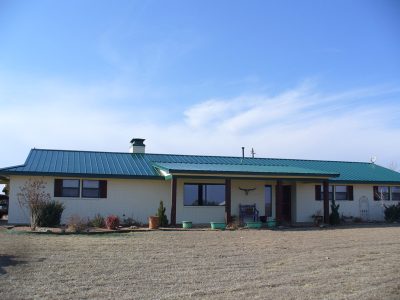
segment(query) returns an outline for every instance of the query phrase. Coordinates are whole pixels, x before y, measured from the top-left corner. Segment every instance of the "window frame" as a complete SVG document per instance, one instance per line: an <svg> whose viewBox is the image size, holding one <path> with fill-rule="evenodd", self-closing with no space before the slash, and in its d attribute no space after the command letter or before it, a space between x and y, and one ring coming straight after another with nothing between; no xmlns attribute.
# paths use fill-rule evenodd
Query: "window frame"
<svg viewBox="0 0 400 300"><path fill-rule="evenodd" d="M81 197L84 198L101 198L101 180L91 179L82 179ZM97 188L85 187L84 184L86 182L96 182L98 183L98 187ZM96 190L97 192L97 196L90 196L84 195L84 192L88 190L91 191Z"/></svg>
<svg viewBox="0 0 400 300"><path fill-rule="evenodd" d="M192 183L186 182L188 183L184 183L183 190L183 206L186 207L225 207L226 203L225 202L225 197L226 189L225 191L226 185L223 183ZM206 185L214 186L216 185L224 187L223 192L224 196L221 202L224 204L210 205L205 205L202 203L207 202L207 199L203 197L207 197L207 190L204 194L203 191L203 186L208 186ZM185 186L188 186L186 185L190 185L197 186L198 188L198 199L197 199L199 204L195 205L187 205L185 202Z"/></svg>
<svg viewBox="0 0 400 300"><path fill-rule="evenodd" d="M391 199L391 187L388 185L382 185L378 186L373 186L373 197L374 201L390 201ZM380 189L381 188L387 188L387 192L381 192ZM381 193L385 196L381 200L379 194Z"/></svg>
<svg viewBox="0 0 400 300"><path fill-rule="evenodd" d="M391 200L394 201L400 201L400 186L391 186L390 188L390 192ZM394 199L393 194L398 194L397 199ZM393 191L394 188L398 189L399 191L395 193Z"/></svg>
<svg viewBox="0 0 400 300"><path fill-rule="evenodd" d="M265 185L264 190L264 203L265 215L268 219L268 217L272 217L273 213L273 189L272 185ZM266 201L267 193L267 188L269 189L269 193L270 201L271 201L267 212L267 205Z"/></svg>
<svg viewBox="0 0 400 300"><path fill-rule="evenodd" d="M329 201L335 200L336 201L353 201L354 199L354 186L352 185L331 185L330 183L329 188ZM315 196L315 200L318 201L323 201L323 185L321 184L319 185L315 185L316 194ZM338 186L342 186L346 188L346 192L337 192L340 193L346 193L346 199L338 199L336 196L336 187ZM319 190L320 195L317 195L317 194Z"/></svg>
<svg viewBox="0 0 400 300"><path fill-rule="evenodd" d="M62 179L58 179L61 183L57 192L55 190L54 197L71 198L80 198L81 188L81 186L80 179L72 178L60 178ZM66 181L77 181L78 185L77 187L64 187L64 182ZM76 190L76 195L66 195L64 191L67 189L72 190ZM57 187L54 188L56 189Z"/></svg>

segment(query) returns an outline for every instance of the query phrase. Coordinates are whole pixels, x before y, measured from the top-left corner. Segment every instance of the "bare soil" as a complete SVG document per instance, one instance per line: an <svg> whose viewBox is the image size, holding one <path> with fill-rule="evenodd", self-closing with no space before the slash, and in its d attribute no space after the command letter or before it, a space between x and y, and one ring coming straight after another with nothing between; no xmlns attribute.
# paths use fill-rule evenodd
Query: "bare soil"
<svg viewBox="0 0 400 300"><path fill-rule="evenodd" d="M55 235L9 234L13 231L0 230L0 299L42 299L46 298L81 299L111 298L116 299L229 299L233 298L242 299L400 299L400 227L378 227L373 227L315 230L297 229L280 231L260 230L216 231L160 231L92 236L78 235Z"/></svg>

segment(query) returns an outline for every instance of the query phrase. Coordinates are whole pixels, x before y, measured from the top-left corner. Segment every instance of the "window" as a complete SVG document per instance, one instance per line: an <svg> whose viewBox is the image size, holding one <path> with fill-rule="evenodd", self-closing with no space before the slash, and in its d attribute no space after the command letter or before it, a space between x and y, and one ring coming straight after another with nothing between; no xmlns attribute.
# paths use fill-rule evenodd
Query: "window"
<svg viewBox="0 0 400 300"><path fill-rule="evenodd" d="M400 186L393 186L395 187L391 187L392 196L392 200L398 201L399 199L400 201Z"/></svg>
<svg viewBox="0 0 400 300"><path fill-rule="evenodd" d="M77 198L80 197L80 179L55 179L54 190L54 197L73 197ZM107 198L107 181L103 180L82 180L82 197L87 198Z"/></svg>
<svg viewBox="0 0 400 300"><path fill-rule="evenodd" d="M55 185L54 196L57 197L79 197L80 191L80 180L78 179L55 179Z"/></svg>
<svg viewBox="0 0 400 300"><path fill-rule="evenodd" d="M388 186L374 186L373 189L374 199L375 201L384 200L388 200L390 199L389 188Z"/></svg>
<svg viewBox="0 0 400 300"><path fill-rule="evenodd" d="M339 200L352 200L354 199L353 192L353 186L338 185L336 186L329 185L329 200L334 200L332 199ZM323 200L323 185L316 185L315 188L315 196L316 200Z"/></svg>
<svg viewBox="0 0 400 300"><path fill-rule="evenodd" d="M107 198L107 181L103 180L82 180L82 197L85 198Z"/></svg>
<svg viewBox="0 0 400 300"><path fill-rule="evenodd" d="M315 199L318 200L323 200L323 185L316 185L315 188ZM329 200L332 200L334 195L333 190L333 186L329 185Z"/></svg>
<svg viewBox="0 0 400 300"><path fill-rule="evenodd" d="M335 200L353 200L353 186L341 186L337 185L339 186L335 186Z"/></svg>
<svg viewBox="0 0 400 300"><path fill-rule="evenodd" d="M225 185L221 184L184 184L184 206L221 206L225 205Z"/></svg>
<svg viewBox="0 0 400 300"><path fill-rule="evenodd" d="M347 198L347 191L346 186L335 186L335 200L346 200Z"/></svg>
<svg viewBox="0 0 400 300"><path fill-rule="evenodd" d="M266 186L265 187L265 216L268 217L272 217L272 186L268 185Z"/></svg>

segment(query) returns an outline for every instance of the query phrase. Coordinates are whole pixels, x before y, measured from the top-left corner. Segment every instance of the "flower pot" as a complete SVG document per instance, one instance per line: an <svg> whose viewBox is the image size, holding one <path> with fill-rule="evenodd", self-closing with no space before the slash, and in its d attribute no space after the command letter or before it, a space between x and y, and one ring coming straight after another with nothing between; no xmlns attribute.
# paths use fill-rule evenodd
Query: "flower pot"
<svg viewBox="0 0 400 300"><path fill-rule="evenodd" d="M191 228L192 228L192 222L190 221L182 221L182 228L186 229Z"/></svg>
<svg viewBox="0 0 400 300"><path fill-rule="evenodd" d="M211 222L210 221L211 229L216 230L216 229L225 230L226 224L221 222Z"/></svg>
<svg viewBox="0 0 400 300"><path fill-rule="evenodd" d="M250 229L257 229L261 228L262 224L262 222L246 222L246 227Z"/></svg>
<svg viewBox="0 0 400 300"><path fill-rule="evenodd" d="M156 216L150 216L149 219L149 229L158 229L159 227L159 218Z"/></svg>

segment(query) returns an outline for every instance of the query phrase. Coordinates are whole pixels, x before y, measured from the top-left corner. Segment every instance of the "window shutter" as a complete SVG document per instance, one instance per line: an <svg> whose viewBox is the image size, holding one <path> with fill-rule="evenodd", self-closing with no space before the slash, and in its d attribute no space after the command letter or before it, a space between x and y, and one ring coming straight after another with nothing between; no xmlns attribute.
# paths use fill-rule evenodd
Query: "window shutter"
<svg viewBox="0 0 400 300"><path fill-rule="evenodd" d="M107 198L107 181L105 180L100 180L99 182L100 194L100 198Z"/></svg>
<svg viewBox="0 0 400 300"><path fill-rule="evenodd" d="M378 186L373 186L373 198L375 201L379 201L379 195Z"/></svg>
<svg viewBox="0 0 400 300"><path fill-rule="evenodd" d="M63 180L61 179L55 179L54 182L54 197L62 197L62 192Z"/></svg>
<svg viewBox="0 0 400 300"><path fill-rule="evenodd" d="M354 200L353 186L347 186L347 200Z"/></svg>
<svg viewBox="0 0 400 300"><path fill-rule="evenodd" d="M315 200L322 200L321 197L321 185L315 185Z"/></svg>

